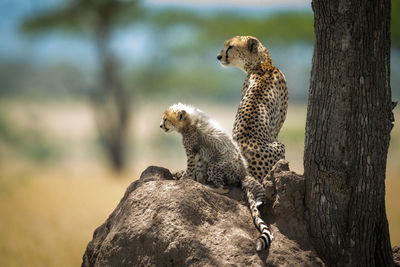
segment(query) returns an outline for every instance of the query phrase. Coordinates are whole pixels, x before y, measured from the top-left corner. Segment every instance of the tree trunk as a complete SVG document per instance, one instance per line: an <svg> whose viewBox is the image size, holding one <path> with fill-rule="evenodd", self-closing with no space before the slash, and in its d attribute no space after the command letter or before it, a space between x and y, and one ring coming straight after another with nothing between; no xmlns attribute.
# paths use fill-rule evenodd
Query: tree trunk
<svg viewBox="0 0 400 267"><path fill-rule="evenodd" d="M306 203L309 213L310 232L313 237L316 249L329 266L391 266L393 262L385 208L385 180L386 162L393 116L392 109L390 80L390 0L313 0L312 5L315 17L314 27L316 36L309 93L304 160L304 174L306 178Z"/></svg>
<svg viewBox="0 0 400 267"><path fill-rule="evenodd" d="M95 114L96 121L100 137L106 153L113 169L117 171L122 171L125 166L125 153L129 115L129 101L130 99L118 78L116 73L117 63L108 45L110 37L110 33L107 19L98 24L96 28L96 44L97 52L100 64L98 90L95 90L91 96Z"/></svg>

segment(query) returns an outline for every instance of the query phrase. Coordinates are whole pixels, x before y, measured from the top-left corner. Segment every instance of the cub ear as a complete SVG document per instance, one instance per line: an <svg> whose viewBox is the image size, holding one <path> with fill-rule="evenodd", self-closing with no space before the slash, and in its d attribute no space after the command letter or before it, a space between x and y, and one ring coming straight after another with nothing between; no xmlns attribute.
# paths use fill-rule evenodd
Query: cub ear
<svg viewBox="0 0 400 267"><path fill-rule="evenodd" d="M178 118L180 122L182 120L185 119L186 111L184 110L182 110L178 112Z"/></svg>
<svg viewBox="0 0 400 267"><path fill-rule="evenodd" d="M252 53L256 52L257 50L258 44L258 40L254 38L250 38L247 42L247 46L249 51Z"/></svg>

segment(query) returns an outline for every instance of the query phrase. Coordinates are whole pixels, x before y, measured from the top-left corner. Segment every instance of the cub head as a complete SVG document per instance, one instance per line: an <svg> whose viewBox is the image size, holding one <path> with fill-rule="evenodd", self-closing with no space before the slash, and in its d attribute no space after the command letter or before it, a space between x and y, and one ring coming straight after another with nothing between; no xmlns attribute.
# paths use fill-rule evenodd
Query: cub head
<svg viewBox="0 0 400 267"><path fill-rule="evenodd" d="M171 106L163 113L161 122L160 123L160 128L164 130L166 132L173 131L182 132L189 123L190 125L189 114L192 108L181 103L179 103Z"/></svg>
<svg viewBox="0 0 400 267"><path fill-rule="evenodd" d="M269 54L267 50L261 43L257 38L250 36L236 36L229 39L224 43L224 47L221 51L217 56L217 58L223 66L235 66L241 69L246 72L248 72L258 66L263 62L270 63L271 61Z"/></svg>

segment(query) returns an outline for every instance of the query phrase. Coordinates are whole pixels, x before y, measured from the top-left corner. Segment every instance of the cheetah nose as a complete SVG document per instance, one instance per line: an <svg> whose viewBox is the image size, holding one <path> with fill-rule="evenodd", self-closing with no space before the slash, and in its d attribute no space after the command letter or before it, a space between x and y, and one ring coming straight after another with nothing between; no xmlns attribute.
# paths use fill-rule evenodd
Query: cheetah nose
<svg viewBox="0 0 400 267"><path fill-rule="evenodd" d="M217 59L220 60L222 59L222 55L217 55Z"/></svg>
<svg viewBox="0 0 400 267"><path fill-rule="evenodd" d="M159 127L162 128L162 124L160 124Z"/></svg>

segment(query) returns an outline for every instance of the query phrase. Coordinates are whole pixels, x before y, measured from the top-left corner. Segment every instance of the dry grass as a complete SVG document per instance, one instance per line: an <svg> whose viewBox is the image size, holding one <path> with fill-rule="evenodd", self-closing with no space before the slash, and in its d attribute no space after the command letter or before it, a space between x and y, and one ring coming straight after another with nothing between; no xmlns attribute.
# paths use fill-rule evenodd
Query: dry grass
<svg viewBox="0 0 400 267"><path fill-rule="evenodd" d="M0 266L79 266L87 244L91 240L94 229L104 222L111 211L115 208L129 183L133 181L147 165L159 165L175 170L185 167L184 155L178 135L166 135L159 130L158 124L162 111L170 104L142 105L136 112L136 120L131 130L136 136L132 143L135 147L135 153L131 155L130 166L136 164L119 178L105 169L99 155L99 150L94 149L95 130L90 118L90 111L81 104L72 103L43 105L39 104L0 103L0 112L6 110L8 115L22 125L38 124L55 143L66 144L65 158L42 165L34 165L13 155L0 162ZM386 182L386 202L392 245L400 245L400 186L400 168L397 160L400 155L400 130L395 127L392 133L392 142L388 157L388 174ZM280 136L287 146L287 157L293 170L302 173L302 165L305 113L305 107L291 105L289 109L288 117ZM225 129L230 131L236 106L211 106L205 102L197 105L221 122ZM178 144L170 146L169 141Z"/></svg>
<svg viewBox="0 0 400 267"><path fill-rule="evenodd" d="M130 181L125 178L114 179L105 175L96 177L91 176L71 177L66 173L45 170L33 172L26 170L28 172L17 173L6 178L2 177L0 181L0 209L1 213L0 228L0 266L79 266L87 244L91 240L94 229L104 222L108 216L118 203Z"/></svg>
<svg viewBox="0 0 400 267"><path fill-rule="evenodd" d="M400 194L399 196L400 188L400 175L399 175L386 179L386 208L387 216L389 223L389 227L391 242L392 246L400 246L400 204L399 206L400 200Z"/></svg>

